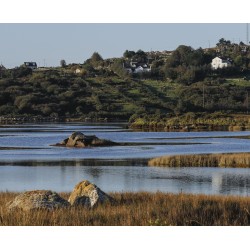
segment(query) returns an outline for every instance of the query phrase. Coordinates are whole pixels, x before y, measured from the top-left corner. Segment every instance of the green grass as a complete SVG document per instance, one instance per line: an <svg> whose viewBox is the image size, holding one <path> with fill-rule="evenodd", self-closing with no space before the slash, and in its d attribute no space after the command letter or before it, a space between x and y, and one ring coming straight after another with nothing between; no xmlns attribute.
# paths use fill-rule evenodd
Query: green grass
<svg viewBox="0 0 250 250"><path fill-rule="evenodd" d="M250 82L249 80L245 80L242 78L227 78L226 80L226 84L233 84L237 86L245 87L249 87L250 86Z"/></svg>

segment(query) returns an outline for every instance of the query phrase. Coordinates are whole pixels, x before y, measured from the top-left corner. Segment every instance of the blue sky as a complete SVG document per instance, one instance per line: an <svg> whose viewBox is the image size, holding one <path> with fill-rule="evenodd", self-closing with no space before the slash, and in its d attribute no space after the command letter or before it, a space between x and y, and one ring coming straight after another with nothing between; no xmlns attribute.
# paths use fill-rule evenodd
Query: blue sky
<svg viewBox="0 0 250 250"><path fill-rule="evenodd" d="M182 44L193 46L193 48L214 46L218 41L222 37L238 43L240 41L246 42L246 23L229 24L211 24L197 23L189 24L183 23L174 24L170 23L156 24L158 23L126 24L115 23L107 24L103 23L97 24L89 24L85 23L75 24L34 24L30 23L26 24L6 24L0 23L0 30L1 37L0 42L0 63L9 68L21 65L25 61L35 61L41 66L55 66L59 65L61 59L65 59L67 63L82 63L91 56L93 52L97 51L101 54L103 58L116 57L120 57L126 49L137 51L139 48L145 51L156 50L173 50L178 46Z"/></svg>

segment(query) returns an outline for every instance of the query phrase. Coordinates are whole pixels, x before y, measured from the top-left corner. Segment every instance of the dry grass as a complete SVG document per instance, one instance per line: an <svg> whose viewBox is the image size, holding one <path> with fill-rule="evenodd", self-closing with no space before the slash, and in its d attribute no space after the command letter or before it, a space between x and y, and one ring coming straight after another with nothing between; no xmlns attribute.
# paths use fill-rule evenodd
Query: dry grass
<svg viewBox="0 0 250 250"><path fill-rule="evenodd" d="M249 168L250 166L250 153L236 153L234 154L207 154L181 155L177 155L165 156L152 159L148 162L149 167L150 166L155 166L178 167L219 167L242 168Z"/></svg>
<svg viewBox="0 0 250 250"><path fill-rule="evenodd" d="M8 211L5 206L7 202L12 200L18 193L0 193L0 194L0 225L31 226L37 225L42 226L106 226L110 225L123 226L170 225L250 225L250 197L211 196L201 195L177 194L151 193L139 192L141 193L115 193L111 194L118 202L114 205L103 205L91 210L88 210L80 207L76 208L70 208L58 209L53 211L39 210L27 212L20 211ZM69 194L61 194L61 197L68 198Z"/></svg>

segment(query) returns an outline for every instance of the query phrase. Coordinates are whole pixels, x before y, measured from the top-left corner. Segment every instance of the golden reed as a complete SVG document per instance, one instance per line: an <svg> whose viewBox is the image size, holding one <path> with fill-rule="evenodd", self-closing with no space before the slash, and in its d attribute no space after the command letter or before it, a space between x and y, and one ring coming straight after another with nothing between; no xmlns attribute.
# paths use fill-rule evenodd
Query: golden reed
<svg viewBox="0 0 250 250"><path fill-rule="evenodd" d="M25 212L20 210L10 211L6 208L6 203L14 199L17 193L2 192L0 195L0 225L4 226L95 226L171 226L183 225L196 226L200 225L213 226L250 225L250 197L217 196L184 194L184 193L177 194L151 193L146 192L132 193L111 193L110 195L116 199L116 204L112 205L108 204L102 205L90 210L80 207L65 208L52 211L42 210L27 211ZM59 194L67 200L70 194Z"/></svg>
<svg viewBox="0 0 250 250"><path fill-rule="evenodd" d="M149 160L148 165L151 166L155 166L178 167L212 167L245 168L249 168L250 166L250 153L235 153L231 154L205 154L183 155L176 155L164 156L156 158Z"/></svg>

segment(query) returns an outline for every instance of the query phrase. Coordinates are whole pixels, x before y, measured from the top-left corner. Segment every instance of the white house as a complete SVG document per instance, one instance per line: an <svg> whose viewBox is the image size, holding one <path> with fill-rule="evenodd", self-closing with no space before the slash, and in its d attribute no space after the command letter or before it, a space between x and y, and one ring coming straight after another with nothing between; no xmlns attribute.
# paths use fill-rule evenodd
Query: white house
<svg viewBox="0 0 250 250"><path fill-rule="evenodd" d="M82 73L82 69L78 68L74 71L75 74L79 74Z"/></svg>
<svg viewBox="0 0 250 250"><path fill-rule="evenodd" d="M227 59L220 57L215 57L212 61L211 65L212 69L224 68L229 67L232 65L231 61L228 59Z"/></svg>
<svg viewBox="0 0 250 250"><path fill-rule="evenodd" d="M149 65L145 63L141 63L133 62L131 61L129 65L125 64L124 62L123 67L128 73L137 73L135 74L146 72L150 72L151 70L151 66L149 66Z"/></svg>
<svg viewBox="0 0 250 250"><path fill-rule="evenodd" d="M144 72L144 68L141 66L139 66L134 69L134 73L140 73Z"/></svg>
<svg viewBox="0 0 250 250"><path fill-rule="evenodd" d="M132 72L134 71L130 68L124 67L125 70L130 74L134 73Z"/></svg>

